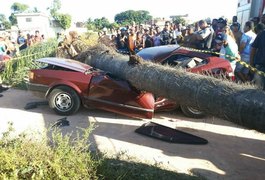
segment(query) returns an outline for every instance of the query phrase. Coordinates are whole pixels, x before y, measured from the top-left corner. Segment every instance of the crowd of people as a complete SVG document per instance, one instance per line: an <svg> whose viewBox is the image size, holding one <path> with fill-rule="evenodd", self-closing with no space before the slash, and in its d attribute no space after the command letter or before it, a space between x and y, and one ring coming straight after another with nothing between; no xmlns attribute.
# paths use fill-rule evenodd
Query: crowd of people
<svg viewBox="0 0 265 180"><path fill-rule="evenodd" d="M20 51L27 48L28 47L41 42L44 40L44 35L40 35L40 33L37 29L35 32L35 35L30 35L29 32L26 36L22 31L18 31L18 35L17 37L12 39L10 33L6 32L7 31L0 32L0 72L3 71L5 64L5 62L9 60L16 55L18 55ZM7 87L3 87L1 81L1 76L0 79L0 93L8 88ZM2 95L0 94L0 98Z"/></svg>
<svg viewBox="0 0 265 180"><path fill-rule="evenodd" d="M44 39L44 35L40 35L40 33L37 29L34 34L35 35L27 33L25 36L24 32L23 32L19 30L16 38L11 38L11 37L10 33L6 32L5 31L0 33L0 56L3 58L10 58L17 54L22 50L35 44L42 42Z"/></svg>
<svg viewBox="0 0 265 180"><path fill-rule="evenodd" d="M234 71L237 81L240 82L256 81L257 85L258 85L265 89L264 82L264 77L255 77L255 73L251 72L243 63L237 62L239 60L256 68L260 71L265 72L265 41L264 37L265 19L265 13L260 17L255 17L248 20L245 24L241 25L237 20L237 16L234 16L230 24L227 19L221 18L214 19L210 22L205 20L201 20L195 23L184 26L180 23L173 23L169 21L165 22L164 27L161 27L156 25L146 26L133 24L125 27L117 28L115 33L108 35L105 27L99 35L99 40L102 42L107 42L120 52L124 52L128 54L134 54L144 48L172 44L179 44L179 45L200 50L206 50L229 61Z"/></svg>

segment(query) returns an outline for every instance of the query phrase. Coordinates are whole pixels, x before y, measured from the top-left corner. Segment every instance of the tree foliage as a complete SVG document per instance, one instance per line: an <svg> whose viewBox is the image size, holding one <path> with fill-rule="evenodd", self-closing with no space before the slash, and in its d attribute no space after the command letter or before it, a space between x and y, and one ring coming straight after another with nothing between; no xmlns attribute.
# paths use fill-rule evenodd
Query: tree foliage
<svg viewBox="0 0 265 180"><path fill-rule="evenodd" d="M144 23L145 23L152 20L152 16L150 15L148 11L142 10L136 11L132 10L128 10L115 15L115 22L117 22L119 24L132 24L130 23L135 22L139 24Z"/></svg>
<svg viewBox="0 0 265 180"><path fill-rule="evenodd" d="M11 13L10 17L9 15L9 20L13 26L14 25L17 24L17 19L14 13Z"/></svg>
<svg viewBox="0 0 265 180"><path fill-rule="evenodd" d="M99 19L97 17L94 21L95 27L98 29L103 29L105 27L109 28L110 24L109 20L107 18L103 17Z"/></svg>
<svg viewBox="0 0 265 180"><path fill-rule="evenodd" d="M89 30L95 30L96 29L95 26L94 22L90 17L86 22L86 28Z"/></svg>
<svg viewBox="0 0 265 180"><path fill-rule="evenodd" d="M86 25L87 29L90 30L94 30L98 31L103 29L104 27L109 28L113 28L111 27L116 26L114 24L109 22L109 20L105 17L101 17L103 18L97 18L93 20L90 18L87 20Z"/></svg>
<svg viewBox="0 0 265 180"><path fill-rule="evenodd" d="M67 29L70 28L71 24L71 15L67 14L57 14L56 19L60 24L61 25L63 29Z"/></svg>
<svg viewBox="0 0 265 180"><path fill-rule="evenodd" d="M4 14L0 14L0 22L1 28L8 29L12 28L11 27L11 24L6 18Z"/></svg>
<svg viewBox="0 0 265 180"><path fill-rule="evenodd" d="M70 28L72 19L71 15L67 14L63 14L58 12L59 11L61 7L61 3L60 0L53 0L52 6L48 9L50 9L50 13L53 18L60 24L63 29L67 29Z"/></svg>
<svg viewBox="0 0 265 180"><path fill-rule="evenodd" d="M17 19L15 15L16 13L20 13L24 12L29 9L29 6L28 5L15 2L15 3L12 4L11 9L12 12L10 16L9 15L9 20L13 26L14 25L17 24Z"/></svg>
<svg viewBox="0 0 265 180"><path fill-rule="evenodd" d="M51 16L56 16L56 15L61 8L61 4L60 0L53 0L51 7L50 8L49 7Z"/></svg>
<svg viewBox="0 0 265 180"><path fill-rule="evenodd" d="M179 24L186 25L186 20L183 18L179 16L175 16L171 18L173 18L173 23L175 24Z"/></svg>
<svg viewBox="0 0 265 180"><path fill-rule="evenodd" d="M21 4L21 3L16 2L14 3L13 4L11 7L12 12L15 13L21 13L27 10L28 10L29 6L25 4Z"/></svg>

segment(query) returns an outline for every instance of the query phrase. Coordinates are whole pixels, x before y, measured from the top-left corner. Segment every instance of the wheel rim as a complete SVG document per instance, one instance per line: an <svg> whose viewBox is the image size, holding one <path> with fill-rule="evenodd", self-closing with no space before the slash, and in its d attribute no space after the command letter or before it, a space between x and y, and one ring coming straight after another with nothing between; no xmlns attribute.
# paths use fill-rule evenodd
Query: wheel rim
<svg viewBox="0 0 265 180"><path fill-rule="evenodd" d="M195 108L187 106L187 109L194 114L199 115L204 113L200 111Z"/></svg>
<svg viewBox="0 0 265 180"><path fill-rule="evenodd" d="M71 110L72 104L72 100L70 95L69 94L61 93L62 94L58 94L55 98L55 105L58 110L59 108L59 110L64 112L69 110L70 108Z"/></svg>

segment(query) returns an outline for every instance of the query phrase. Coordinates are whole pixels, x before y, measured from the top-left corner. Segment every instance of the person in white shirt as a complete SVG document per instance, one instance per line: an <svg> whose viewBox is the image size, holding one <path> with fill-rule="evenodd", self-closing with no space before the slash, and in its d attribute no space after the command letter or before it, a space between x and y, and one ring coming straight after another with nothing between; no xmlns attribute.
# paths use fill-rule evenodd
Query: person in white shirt
<svg viewBox="0 0 265 180"><path fill-rule="evenodd" d="M254 27L254 23L251 21L247 21L244 26L244 33L242 36L240 43L239 52L240 52L241 60L247 63L248 64L250 63L250 59L251 45L254 41L256 37L256 35L253 31ZM241 64L237 62L235 72L237 76L238 77L239 77L241 81L245 82L250 80L249 71L249 69Z"/></svg>

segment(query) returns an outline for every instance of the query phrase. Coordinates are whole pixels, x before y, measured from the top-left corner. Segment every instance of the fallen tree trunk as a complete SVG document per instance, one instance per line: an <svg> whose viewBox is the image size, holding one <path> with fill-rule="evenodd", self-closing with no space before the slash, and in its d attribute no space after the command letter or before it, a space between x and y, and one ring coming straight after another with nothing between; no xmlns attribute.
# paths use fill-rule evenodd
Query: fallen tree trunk
<svg viewBox="0 0 265 180"><path fill-rule="evenodd" d="M204 111L209 114L226 119L240 125L263 132L265 132L265 92L250 86L244 86L224 80L202 75L186 72L182 69L178 69L148 62L135 62L135 65L129 65L128 63L129 57L119 54L103 45L98 45L79 55L78 59L97 68L113 73L113 74L129 81L134 86L139 89L151 92L158 96L162 96L174 100L180 104L196 107L199 109Z"/></svg>

